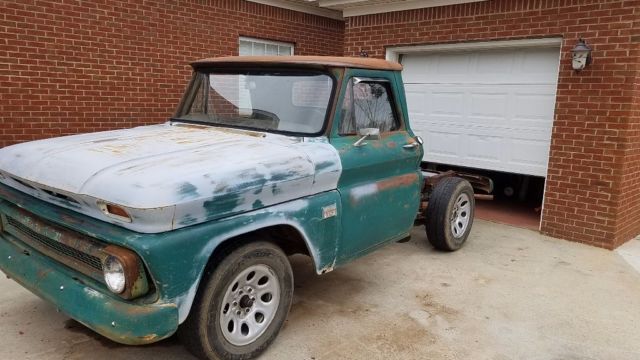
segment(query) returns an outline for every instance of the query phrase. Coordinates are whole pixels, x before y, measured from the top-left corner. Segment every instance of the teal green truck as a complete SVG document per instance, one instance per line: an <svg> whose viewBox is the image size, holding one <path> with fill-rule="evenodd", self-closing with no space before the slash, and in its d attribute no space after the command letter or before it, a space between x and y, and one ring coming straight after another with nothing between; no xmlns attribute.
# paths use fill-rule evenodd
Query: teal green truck
<svg viewBox="0 0 640 360"><path fill-rule="evenodd" d="M411 131L399 64L376 59L296 56L292 57L224 57L193 62L193 75L173 117L161 124L28 142L0 149L0 267L6 275L99 334L120 343L133 345L153 343L177 333L187 348L202 359L248 359L258 356L276 337L287 316L292 301L293 275L287 256L300 253L310 256L318 274L326 273L389 243L407 240L414 225L425 225L428 239L435 248L451 252L461 247L469 235L474 215L474 191L469 181L448 173L432 173L422 170L423 141Z"/></svg>

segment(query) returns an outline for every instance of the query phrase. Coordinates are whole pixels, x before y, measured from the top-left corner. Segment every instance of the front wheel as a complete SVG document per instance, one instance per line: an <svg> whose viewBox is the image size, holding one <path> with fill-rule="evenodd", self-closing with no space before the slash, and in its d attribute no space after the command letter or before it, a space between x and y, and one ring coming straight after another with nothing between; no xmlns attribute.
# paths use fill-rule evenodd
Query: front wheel
<svg viewBox="0 0 640 360"><path fill-rule="evenodd" d="M280 248L268 242L253 242L235 249L227 255L206 278L201 294L197 296L189 316L180 329L179 333L181 340L188 350L203 360L224 359L238 360L254 358L266 349L275 339L285 321L291 305L293 289L293 277L291 268L287 258Z"/></svg>
<svg viewBox="0 0 640 360"><path fill-rule="evenodd" d="M463 179L454 177L445 178L438 183L431 194L427 208L425 212L425 225L427 236L429 241L436 249L446 251L455 251L462 247L470 233L474 217L474 208L475 206L473 189L469 182Z"/></svg>

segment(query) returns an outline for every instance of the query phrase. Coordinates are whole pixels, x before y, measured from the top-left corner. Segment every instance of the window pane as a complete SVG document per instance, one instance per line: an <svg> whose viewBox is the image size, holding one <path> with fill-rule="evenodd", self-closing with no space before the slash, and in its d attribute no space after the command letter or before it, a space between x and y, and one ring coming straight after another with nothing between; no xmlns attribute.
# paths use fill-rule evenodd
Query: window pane
<svg viewBox="0 0 640 360"><path fill-rule="evenodd" d="M293 54L293 44L280 43L276 41L261 40L241 37L239 40L239 55L246 56L254 55L257 56L263 55L276 56L285 56Z"/></svg>
<svg viewBox="0 0 640 360"><path fill-rule="evenodd" d="M292 55L292 47L290 46L278 46L278 55L283 56L288 56Z"/></svg>
<svg viewBox="0 0 640 360"><path fill-rule="evenodd" d="M334 83L333 79L327 74L315 72L304 73L296 72L280 72L276 74L258 71L239 73L200 73L191 85L196 91L187 90L187 95L196 92L188 109L176 114L175 119L200 122L215 125L249 128L261 131L278 131L295 133L316 134L323 128Z"/></svg>
<svg viewBox="0 0 640 360"><path fill-rule="evenodd" d="M266 55L272 55L277 56L278 54L278 45L268 44L266 44Z"/></svg>
<svg viewBox="0 0 640 360"><path fill-rule="evenodd" d="M398 126L391 104L389 97L389 91L387 83L367 82L361 82L354 84L352 79L348 84L347 90L342 108L342 113L343 119L340 128L340 135L349 135L356 134L360 129L367 128L377 128L382 132L397 130Z"/></svg>
<svg viewBox="0 0 640 360"><path fill-rule="evenodd" d="M327 101L330 97L332 88L331 84L332 80L330 78L316 77L294 82L292 89L292 105L299 107L305 107L323 109L327 106Z"/></svg>
<svg viewBox="0 0 640 360"><path fill-rule="evenodd" d="M264 55L265 49L265 45L261 43L252 42L252 46L253 44L252 55L257 56L259 56Z"/></svg>
<svg viewBox="0 0 640 360"><path fill-rule="evenodd" d="M240 40L239 49L239 55L244 56L248 56L252 55L252 43L248 41L242 40Z"/></svg>

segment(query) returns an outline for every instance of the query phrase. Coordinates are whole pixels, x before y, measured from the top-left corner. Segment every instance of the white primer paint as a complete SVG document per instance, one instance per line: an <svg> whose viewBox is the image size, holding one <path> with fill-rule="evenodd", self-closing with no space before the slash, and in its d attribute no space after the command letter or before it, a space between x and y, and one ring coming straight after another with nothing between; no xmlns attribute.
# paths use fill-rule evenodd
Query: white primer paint
<svg viewBox="0 0 640 360"><path fill-rule="evenodd" d="M104 298L104 297L105 296L96 290L88 287L84 287L84 292L89 296L93 298L99 298L97 299Z"/></svg>
<svg viewBox="0 0 640 360"><path fill-rule="evenodd" d="M341 171L340 155L329 143L327 137L307 138L208 126L169 122L163 124L113 131L76 135L19 144L0 149L0 182L49 202L138 232L153 233L167 231L284 202L336 188ZM129 223L106 215L98 208L97 201L120 205L126 209L133 221Z"/></svg>
<svg viewBox="0 0 640 360"><path fill-rule="evenodd" d="M365 197L367 197L375 194L379 191L378 190L377 184L373 183L367 183L367 184L356 187L353 188L350 194L351 199L356 201L356 202Z"/></svg>

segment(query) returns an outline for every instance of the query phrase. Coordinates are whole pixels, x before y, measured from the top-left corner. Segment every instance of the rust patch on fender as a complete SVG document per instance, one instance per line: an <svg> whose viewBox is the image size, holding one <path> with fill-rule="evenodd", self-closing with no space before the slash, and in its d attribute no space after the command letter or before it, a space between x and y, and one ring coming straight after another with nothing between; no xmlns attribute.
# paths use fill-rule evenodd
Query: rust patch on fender
<svg viewBox="0 0 640 360"><path fill-rule="evenodd" d="M417 183L419 174L415 173L396 176L373 183L364 184L351 190L350 197L350 203L354 206L359 203L361 199L373 196L382 191L403 187L407 187Z"/></svg>
<svg viewBox="0 0 640 360"><path fill-rule="evenodd" d="M145 343L149 343L157 341L159 338L160 337L156 334L150 334L140 337L140 340Z"/></svg>
<svg viewBox="0 0 640 360"><path fill-rule="evenodd" d="M48 276L48 274L52 272L52 269L46 268L48 269L42 269L38 270L37 275L38 279L42 280L43 279Z"/></svg>
<svg viewBox="0 0 640 360"><path fill-rule="evenodd" d="M64 222L66 224L79 225L83 225L84 223L85 222L81 220L76 217L70 216L66 214L62 213L59 213L61 218Z"/></svg>
<svg viewBox="0 0 640 360"><path fill-rule="evenodd" d="M417 182L418 178L418 174L416 173L409 174L398 176L383 180L378 182L377 185L378 190L381 191L394 188L401 187L409 186Z"/></svg>

